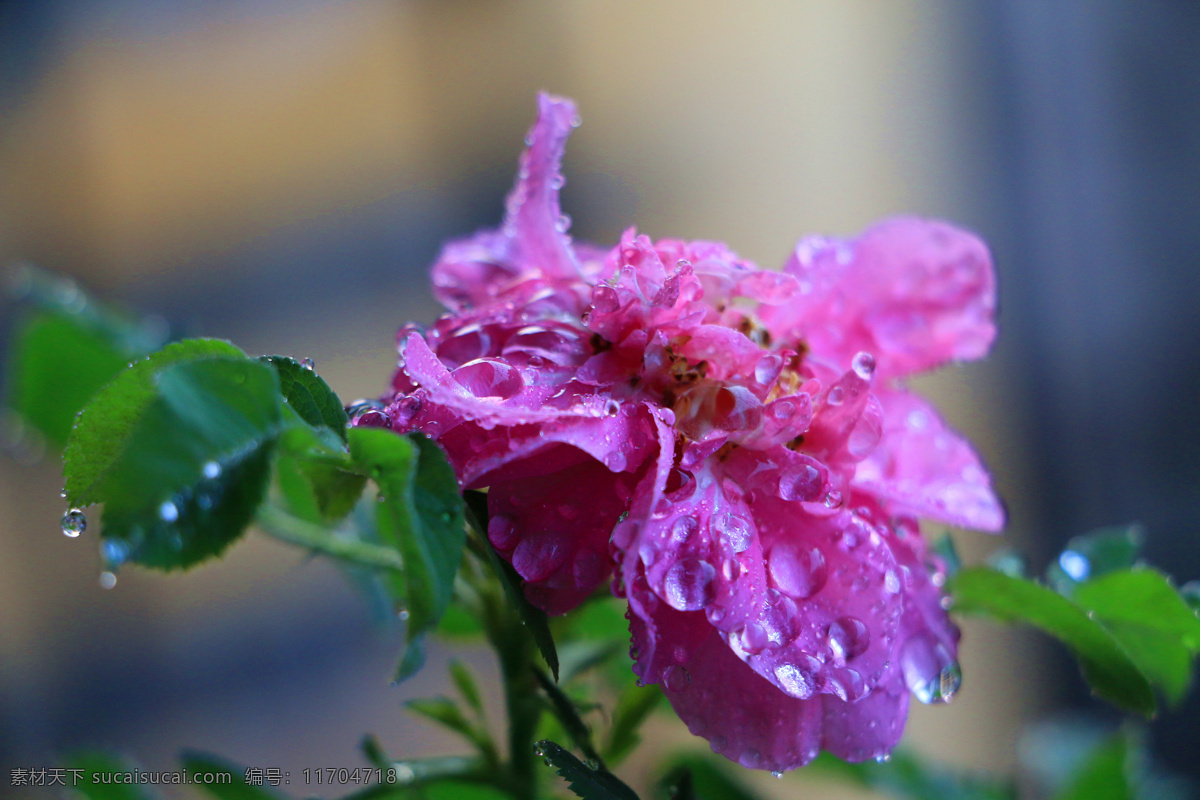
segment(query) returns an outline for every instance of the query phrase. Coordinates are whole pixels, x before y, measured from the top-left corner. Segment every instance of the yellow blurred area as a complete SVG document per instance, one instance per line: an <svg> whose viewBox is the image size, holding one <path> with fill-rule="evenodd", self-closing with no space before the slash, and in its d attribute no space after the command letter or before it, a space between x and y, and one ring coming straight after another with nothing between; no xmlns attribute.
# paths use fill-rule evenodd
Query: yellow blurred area
<svg viewBox="0 0 1200 800"><path fill-rule="evenodd" d="M362 2L215 5L187 12L186 22L149 32L119 15L80 14L69 21L40 78L0 118L0 263L20 257L76 276L103 295L140 286L241 287L244 247L406 194L436 210L451 188L487 173L512 174L538 89L573 96L585 121L569 144L566 167L571 187L616 186L632 204L609 209L592 229L612 239L628 224L655 236L719 239L765 266L776 266L804 232L851 234L882 215L909 211L953 218L972 201L959 176L969 151L969 98L961 81L954 18L938 3L819 2L764 4L705 2ZM89 546L57 535L59 475L53 455L37 467L0 466L0 662L6 666L1 689L30 713L74 674L82 657L147 636L157 653L187 652L187 630L219 640L224 625L255 633L336 602L355 603L336 571L253 535L223 559L181 577L126 570L112 593L95 588L98 561ZM393 690L386 685L397 642L377 646L371 664L339 666L326 698L282 697L250 707L186 701L187 672L175 674L181 700L161 717L127 719L107 741L162 769L185 746L205 746L254 764L354 765L358 735L376 730L395 754L429 755L454 746L402 713L399 699L439 691L445 651L436 652L420 682ZM381 393L394 365L392 332L411 314L435 314L422 281L410 276L382 284L356 308L315 296L293 313L259 318L253 311L235 324L239 346L316 358L318 368L344 398ZM1040 686L1015 675L1037 673L1027 641L1005 630L968 626L961 655L967 682L952 707L915 708L906 742L945 761L991 771L1012 768L1017 727L1031 715ZM993 368L979 366L924 379L920 386L981 449L1010 502L1019 498L1017 449L992 398L1004 380ZM758 778L763 790L777 797L850 797L845 787ZM652 727L653 753L686 743L686 730L666 713ZM956 537L971 559L992 548L994 540L970 532ZM646 787L651 753L630 766L632 781ZM502 192L472 202L502 213ZM1015 501L1009 507L1018 528L1027 511ZM471 650L470 659L492 675L483 652ZM598 189L587 203L604 205Z"/></svg>

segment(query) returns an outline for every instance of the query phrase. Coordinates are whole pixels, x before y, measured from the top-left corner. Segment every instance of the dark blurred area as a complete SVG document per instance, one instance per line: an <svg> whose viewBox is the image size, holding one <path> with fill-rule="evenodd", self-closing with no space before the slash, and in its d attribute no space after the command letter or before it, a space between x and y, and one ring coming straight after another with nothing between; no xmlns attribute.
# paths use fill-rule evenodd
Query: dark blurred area
<svg viewBox="0 0 1200 800"><path fill-rule="evenodd" d="M797 238L812 231L849 236L880 216L905 211L944 217L977 231L993 246L1001 282L1000 340L991 359L917 381L985 455L1012 515L1007 537L1040 571L1070 537L1099 526L1140 521L1148 531L1147 558L1183 580L1200 577L1200 424L1200 8L1195 2L808 3L783 5L670 3L271 0L68 2L0 0L0 265L22 259L73 276L101 296L161 315L188 332L230 338L248 351L309 357L343 399L380 394L394 369L394 332L405 320L435 317L425 271L443 240L497 223L540 88L579 100L584 122L568 146L564 203L579 238L610 244L628 224L652 235L718 239L766 267L779 265ZM393 754L426 755L455 746L402 713L402 699L440 690L446 647L411 685L387 686L401 639L372 625L366 608L334 568L253 534L219 562L180 576L123 570L113 591L100 589L93 533L72 541L58 534L60 470L52 453L37 465L0 464L0 769L48 764L77 747L107 747L164 770L184 747L207 749L258 767L357 766L360 735L373 730ZM908 740L925 753L975 769L1015 769L1020 727L1074 705L1100 711L1066 657L1032 637L987 625L967 625L962 654L966 683L953 707L914 710ZM1200 778L1200 698L1152 723L1153 751L1169 768ZM967 531L954 534L968 560L981 558L999 541ZM683 727L664 717L663 736L680 743ZM487 654L468 647L467 657L490 676ZM0 304L5 337L16 309Z"/></svg>

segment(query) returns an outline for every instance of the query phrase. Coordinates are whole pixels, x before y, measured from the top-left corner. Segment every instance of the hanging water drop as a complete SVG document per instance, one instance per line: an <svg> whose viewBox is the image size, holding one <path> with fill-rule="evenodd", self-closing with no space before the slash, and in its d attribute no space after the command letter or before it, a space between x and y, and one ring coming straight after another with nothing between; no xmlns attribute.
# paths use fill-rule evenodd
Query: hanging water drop
<svg viewBox="0 0 1200 800"><path fill-rule="evenodd" d="M778 770L774 770L770 773L772 777L778 779L782 779L783 775L783 772Z"/></svg>
<svg viewBox="0 0 1200 800"><path fill-rule="evenodd" d="M61 522L61 528L64 535L71 538L76 538L86 530L87 524L87 520L83 511L77 508L72 508L63 515Z"/></svg>
<svg viewBox="0 0 1200 800"><path fill-rule="evenodd" d="M217 461L209 461L204 464L202 470L203 474L206 479L213 480L220 476L221 472L221 467Z"/></svg>
<svg viewBox="0 0 1200 800"><path fill-rule="evenodd" d="M301 360L300 365L307 370L311 371L315 371L315 363L313 359L307 357Z"/></svg>
<svg viewBox="0 0 1200 800"><path fill-rule="evenodd" d="M102 571L99 577L99 584L102 589L109 590L115 587L117 580L116 575L110 571Z"/></svg>
<svg viewBox="0 0 1200 800"><path fill-rule="evenodd" d="M882 753L875 756L876 763L881 764L888 763L891 759L891 753Z"/></svg>

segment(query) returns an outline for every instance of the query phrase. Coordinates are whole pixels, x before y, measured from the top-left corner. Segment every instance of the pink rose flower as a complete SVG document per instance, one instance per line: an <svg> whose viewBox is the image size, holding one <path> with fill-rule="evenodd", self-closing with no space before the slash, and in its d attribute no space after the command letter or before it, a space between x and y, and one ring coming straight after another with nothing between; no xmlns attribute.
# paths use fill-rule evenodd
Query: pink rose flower
<svg viewBox="0 0 1200 800"><path fill-rule="evenodd" d="M851 761L887 755L901 736L910 692L924 703L948 699L958 687L957 632L942 606L942 566L923 543L915 517L996 532L1004 513L977 455L923 400L902 388L900 378L954 360L980 358L994 339L995 281L988 251L975 236L942 222L915 218L887 219L853 240L801 239L781 272L761 270L718 243L653 240L630 229L611 251L572 241L558 202L561 157L577 113L571 101L542 95L502 227L447 244L433 270L434 291L449 311L428 330L409 325L398 333L399 364L383 420L398 432L424 431L445 448L464 488L489 487L489 540L524 579L529 599L549 613L564 614L612 578L613 592L629 600L634 671L644 683L661 683L680 718L718 752L748 767L783 771L804 765L824 749Z"/></svg>

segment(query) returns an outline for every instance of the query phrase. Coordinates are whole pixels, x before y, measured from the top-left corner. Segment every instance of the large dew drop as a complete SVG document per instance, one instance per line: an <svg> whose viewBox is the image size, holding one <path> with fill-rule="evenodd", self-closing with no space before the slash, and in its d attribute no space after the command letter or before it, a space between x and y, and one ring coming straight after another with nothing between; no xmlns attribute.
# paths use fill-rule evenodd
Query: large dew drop
<svg viewBox="0 0 1200 800"><path fill-rule="evenodd" d="M900 664L905 683L914 696L921 702L927 704L949 702L961 686L961 669L946 647L929 634L921 634L907 640L902 651Z"/></svg>
<svg viewBox="0 0 1200 800"><path fill-rule="evenodd" d="M773 670L781 688L790 695L800 699L808 699L816 692L816 683L812 673L790 663L782 663Z"/></svg>
<svg viewBox="0 0 1200 800"><path fill-rule="evenodd" d="M672 692L677 693L685 691L690 684L691 680L690 675L684 667L677 665L672 665L666 669L663 675L663 683L666 689Z"/></svg>
<svg viewBox="0 0 1200 800"><path fill-rule="evenodd" d="M827 578L827 565L823 554L819 547L789 542L779 542L771 549L768 559L768 569L773 583L781 592L799 599L805 599L817 593L825 585Z"/></svg>
<svg viewBox="0 0 1200 800"><path fill-rule="evenodd" d="M504 400L516 395L525 385L518 370L506 362L490 359L478 359L464 365L453 371L452 375L466 390L477 397Z"/></svg>
<svg viewBox="0 0 1200 800"><path fill-rule="evenodd" d="M667 573L664 582L664 599L674 608L681 611L692 611L700 609L712 602L715 597L714 581L716 570L709 562L690 556L681 560L673 565Z"/></svg>
<svg viewBox="0 0 1200 800"><path fill-rule="evenodd" d="M86 530L87 524L87 520L85 514L80 509L72 508L63 515L61 522L61 528L64 535L71 538L76 538Z"/></svg>
<svg viewBox="0 0 1200 800"><path fill-rule="evenodd" d="M870 635L867 625L859 619L848 616L843 616L831 623L827 635L827 643L834 656L835 660L841 663L851 660L866 651L870 642Z"/></svg>

